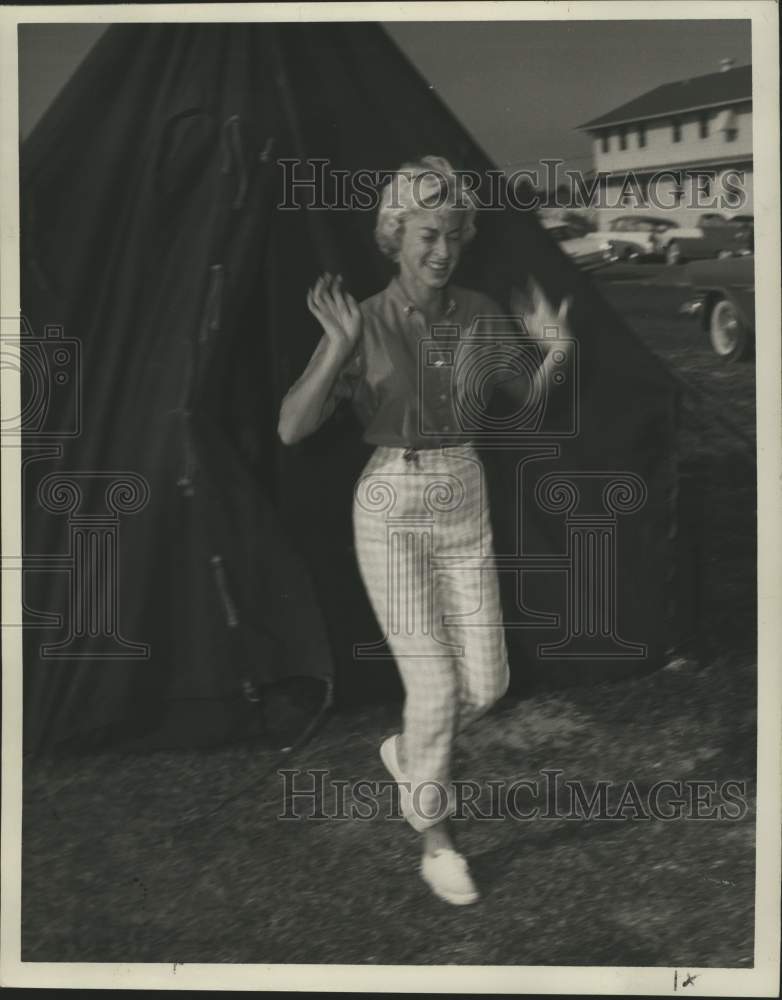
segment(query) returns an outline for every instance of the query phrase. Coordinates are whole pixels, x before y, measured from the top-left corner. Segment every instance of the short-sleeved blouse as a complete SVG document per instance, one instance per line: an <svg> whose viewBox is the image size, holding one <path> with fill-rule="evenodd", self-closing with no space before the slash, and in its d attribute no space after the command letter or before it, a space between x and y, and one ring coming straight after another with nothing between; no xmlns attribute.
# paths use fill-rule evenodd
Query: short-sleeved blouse
<svg viewBox="0 0 782 1000"><path fill-rule="evenodd" d="M471 416L476 406L485 404L488 384L503 381L492 340L509 320L495 302L483 293L452 286L447 289L442 317L431 323L408 297L396 276L384 290L360 303L364 330L356 349L336 380L332 392L334 399L350 399L364 429L363 440L378 446L426 449L464 443L470 439ZM505 380L518 373L505 371ZM465 354L465 345L471 345L469 356Z"/></svg>

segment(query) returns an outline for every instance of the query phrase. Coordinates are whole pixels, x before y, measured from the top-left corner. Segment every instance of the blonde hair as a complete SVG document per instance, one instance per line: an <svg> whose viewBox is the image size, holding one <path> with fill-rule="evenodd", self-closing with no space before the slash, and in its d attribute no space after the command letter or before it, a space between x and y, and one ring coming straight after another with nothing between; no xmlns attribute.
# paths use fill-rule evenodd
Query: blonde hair
<svg viewBox="0 0 782 1000"><path fill-rule="evenodd" d="M376 241L382 253L396 262L399 257L405 221L412 212L428 208L449 207L465 211L465 216L461 231L461 245L468 243L476 234L476 202L469 188L465 189L461 180L452 166L445 158L429 155L402 165L387 184L382 191L375 232Z"/></svg>

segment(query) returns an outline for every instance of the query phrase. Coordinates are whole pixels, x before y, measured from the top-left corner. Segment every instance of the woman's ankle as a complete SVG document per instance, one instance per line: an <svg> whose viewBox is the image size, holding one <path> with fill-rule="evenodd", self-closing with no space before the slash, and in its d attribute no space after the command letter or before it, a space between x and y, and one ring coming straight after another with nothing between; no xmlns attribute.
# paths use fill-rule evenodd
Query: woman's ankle
<svg viewBox="0 0 782 1000"><path fill-rule="evenodd" d="M424 854L429 855L440 849L454 849L451 833L450 824L445 820L428 829L423 832L423 850Z"/></svg>

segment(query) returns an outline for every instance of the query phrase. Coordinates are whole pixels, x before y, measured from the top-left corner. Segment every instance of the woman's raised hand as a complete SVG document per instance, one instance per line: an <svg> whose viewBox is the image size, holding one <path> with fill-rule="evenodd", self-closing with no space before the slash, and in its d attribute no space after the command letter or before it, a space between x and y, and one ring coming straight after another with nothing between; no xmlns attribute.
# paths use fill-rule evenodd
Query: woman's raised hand
<svg viewBox="0 0 782 1000"><path fill-rule="evenodd" d="M354 298L343 288L341 274L334 277L327 272L319 277L314 286L307 294L307 304L310 311L322 326L330 343L346 356L350 354L362 333L362 316L358 305Z"/></svg>
<svg viewBox="0 0 782 1000"><path fill-rule="evenodd" d="M553 307L540 286L530 277L528 281L527 294L523 295L514 288L512 296L512 309L518 309L523 315L525 326L532 337L545 343L551 343L556 339L558 348L571 346L573 337L569 322L569 316L572 300L569 296L564 298L557 309Z"/></svg>

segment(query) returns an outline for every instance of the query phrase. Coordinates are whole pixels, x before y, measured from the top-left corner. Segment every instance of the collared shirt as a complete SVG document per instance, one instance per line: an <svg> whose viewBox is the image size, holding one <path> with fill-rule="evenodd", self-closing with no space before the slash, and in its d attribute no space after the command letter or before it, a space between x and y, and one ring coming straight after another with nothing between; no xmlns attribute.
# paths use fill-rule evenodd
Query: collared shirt
<svg viewBox="0 0 782 1000"><path fill-rule="evenodd" d="M364 331L353 354L334 383L329 410L342 398L350 399L364 430L364 441L379 446L424 449L468 443L480 427L481 413L495 384L518 375L518 370L506 370L491 338L508 326L499 306L483 293L453 286L446 289L443 314L429 320L407 296L397 276L384 290L360 303Z"/></svg>

